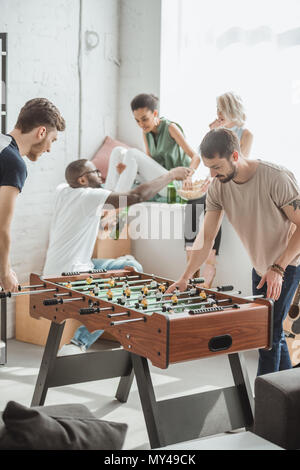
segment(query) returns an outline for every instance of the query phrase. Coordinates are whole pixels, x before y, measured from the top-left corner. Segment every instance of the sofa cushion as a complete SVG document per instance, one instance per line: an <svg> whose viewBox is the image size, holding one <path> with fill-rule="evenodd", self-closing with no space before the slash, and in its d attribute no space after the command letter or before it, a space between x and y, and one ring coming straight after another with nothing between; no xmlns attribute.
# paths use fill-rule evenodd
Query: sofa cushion
<svg viewBox="0 0 300 470"><path fill-rule="evenodd" d="M276 444L285 449L291 450L300 448L300 369L296 368L267 374L256 378L255 383L255 421L254 432L265 439Z"/></svg>
<svg viewBox="0 0 300 470"><path fill-rule="evenodd" d="M2 415L2 419L4 424L0 432L0 450L115 450L122 449L127 429L127 424L104 421L97 419L84 405L72 405L70 406L62 405L47 407L37 407L29 408L10 400L7 405Z"/></svg>
<svg viewBox="0 0 300 470"><path fill-rule="evenodd" d="M92 161L95 165L101 172L103 179L105 180L108 172L109 160L112 151L115 147L120 146L126 148L130 148L127 144L111 138L112 137L107 136L101 146L93 157Z"/></svg>

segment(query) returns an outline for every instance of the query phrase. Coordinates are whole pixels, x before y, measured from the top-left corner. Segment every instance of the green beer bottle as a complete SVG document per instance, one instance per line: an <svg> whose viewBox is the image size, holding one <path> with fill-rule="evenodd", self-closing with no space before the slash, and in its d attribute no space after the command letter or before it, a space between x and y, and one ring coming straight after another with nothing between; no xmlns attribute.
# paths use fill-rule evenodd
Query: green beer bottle
<svg viewBox="0 0 300 470"><path fill-rule="evenodd" d="M176 203L176 195L177 197L176 189L173 183L173 182L169 184L168 183L167 190L167 203L171 204Z"/></svg>

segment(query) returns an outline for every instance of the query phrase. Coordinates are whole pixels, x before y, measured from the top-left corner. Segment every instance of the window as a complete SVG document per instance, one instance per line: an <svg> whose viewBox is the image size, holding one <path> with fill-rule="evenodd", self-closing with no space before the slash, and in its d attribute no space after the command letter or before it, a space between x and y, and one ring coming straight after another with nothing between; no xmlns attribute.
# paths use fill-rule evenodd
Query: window
<svg viewBox="0 0 300 470"><path fill-rule="evenodd" d="M214 120L216 115L216 97L228 91L236 91L242 98L246 108L247 117L246 126L254 134L254 141L250 158L259 158L283 165L294 171L298 179L300 175L299 134L300 118L300 0L253 0L249 1L231 0L211 0L207 2L196 0L163 0L162 15L161 94L161 114L176 122L180 123L190 144L197 149L203 137L208 130L208 124Z"/></svg>

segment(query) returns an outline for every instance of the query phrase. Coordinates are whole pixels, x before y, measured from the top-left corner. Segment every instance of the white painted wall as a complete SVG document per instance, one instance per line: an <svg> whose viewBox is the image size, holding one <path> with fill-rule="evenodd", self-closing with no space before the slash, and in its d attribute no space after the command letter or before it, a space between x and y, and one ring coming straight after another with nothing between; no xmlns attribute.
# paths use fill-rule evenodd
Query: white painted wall
<svg viewBox="0 0 300 470"><path fill-rule="evenodd" d="M78 57L80 25L80 0L0 0L0 32L8 32L8 117L8 132L13 128L20 108L29 99L40 96L46 97L55 103L65 118L67 126L65 133L60 133L58 142L54 144L51 154L46 154L35 164L26 159L29 174L23 192L18 198L12 229L12 254L11 259L13 268L18 274L20 283L26 283L30 272L42 272L48 241L49 224L52 212L52 198L55 187L64 180L64 171L67 164L80 156L90 158L101 144L107 133L116 138L117 119L118 75L118 48L119 0L82 0L82 19L81 36L82 40L81 57ZM81 63L82 83L82 100L81 153L79 149L79 94L80 86L77 63ZM98 46L89 50L85 43L86 31L95 31L99 38ZM8 337L14 336L14 302L9 300Z"/></svg>
<svg viewBox="0 0 300 470"><path fill-rule="evenodd" d="M121 60L119 90L118 133L119 139L144 151L144 146L141 131L136 124L132 115L130 107L131 100L139 93L153 93L158 96L160 95L160 53L161 31L161 0L122 0L120 14L120 54Z"/></svg>

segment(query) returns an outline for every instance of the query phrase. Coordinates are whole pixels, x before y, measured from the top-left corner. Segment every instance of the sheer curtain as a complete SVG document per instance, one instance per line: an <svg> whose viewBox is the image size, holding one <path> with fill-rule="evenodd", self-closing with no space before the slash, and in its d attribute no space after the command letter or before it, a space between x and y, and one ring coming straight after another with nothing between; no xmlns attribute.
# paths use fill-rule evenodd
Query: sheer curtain
<svg viewBox="0 0 300 470"><path fill-rule="evenodd" d="M246 126L254 135L254 142L250 158L259 158L283 165L292 170L300 180L300 0L253 0L249 1L231 0L212 0L208 2L200 0L162 0L162 9L161 94L161 114L181 124L191 145L197 149L204 135L208 130L208 124L213 121L216 115L216 97L227 91L236 91L242 98L246 108L247 119Z"/></svg>

